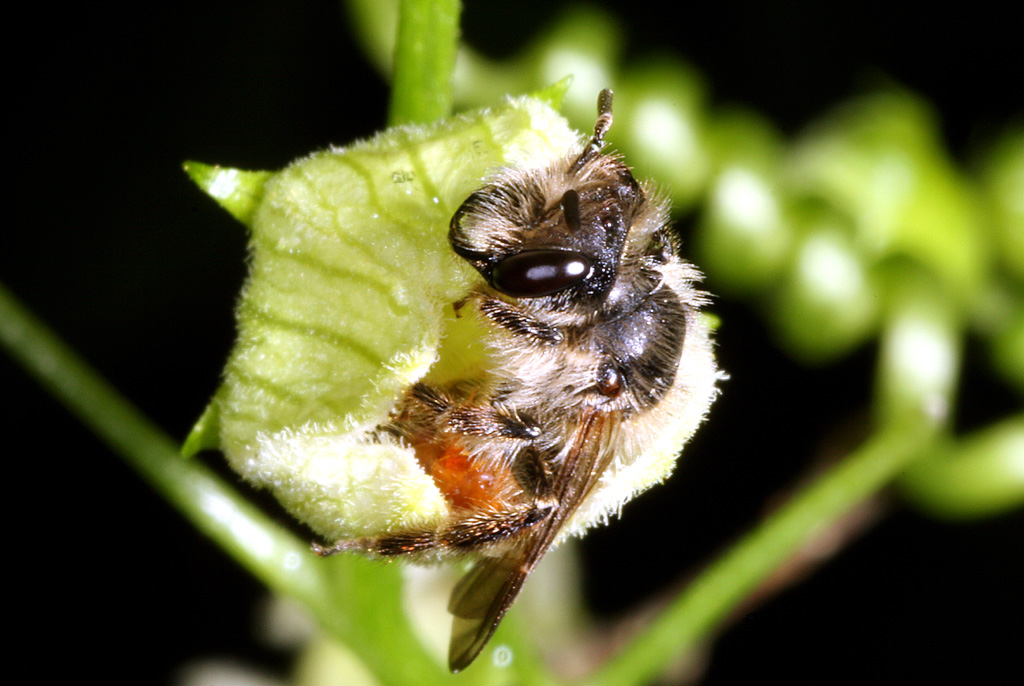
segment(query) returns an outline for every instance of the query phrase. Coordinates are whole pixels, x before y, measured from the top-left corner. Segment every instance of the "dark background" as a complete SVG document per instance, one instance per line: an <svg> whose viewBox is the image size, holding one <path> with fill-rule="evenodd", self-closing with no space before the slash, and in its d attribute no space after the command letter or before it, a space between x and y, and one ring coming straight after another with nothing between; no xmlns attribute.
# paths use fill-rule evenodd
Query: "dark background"
<svg viewBox="0 0 1024 686"><path fill-rule="evenodd" d="M233 336L232 306L244 275L244 229L192 186L179 167L186 158L252 169L275 169L312 150L368 135L384 123L387 88L357 52L338 5L329 2L180 2L109 9L85 6L59 11L30 6L7 44L9 96L8 216L0 249L0 279L173 437L184 437L213 390ZM19 599L28 602L9 619L14 634L53 655L50 675L66 668L114 683L167 683L188 659L224 654L284 672L289 656L262 649L252 637L253 608L263 589L151 492L128 468L3 356L0 367L9 492L8 524ZM940 524L897 505L892 514L804 583L749 614L722 637L710 662L706 685L780 679L792 683L990 682L1000 668L1020 673L1024 518L1020 513L974 523ZM844 4L719 2L682 7L682 17L634 2L610 3L631 37L630 56L665 47L686 56L708 77L715 105L735 103L761 112L791 134L864 85L889 77L923 94L938 107L951 150L966 163L975 147L1022 111L1018 22L983 2L959 5L945 13L871 1ZM766 501L800 475L834 435L858 423L870 390L873 350L866 349L827 369L798 368L771 346L760 322L743 304L721 300L720 357L733 378L674 480L627 507L625 517L585 541L586 591L597 614L609 619L695 568L756 520ZM464 21L467 41L493 55L510 54L565 4L559 0L531 6L511 1L472 4ZM1006 415L1021 403L989 374L972 343L959 423L967 429Z"/></svg>

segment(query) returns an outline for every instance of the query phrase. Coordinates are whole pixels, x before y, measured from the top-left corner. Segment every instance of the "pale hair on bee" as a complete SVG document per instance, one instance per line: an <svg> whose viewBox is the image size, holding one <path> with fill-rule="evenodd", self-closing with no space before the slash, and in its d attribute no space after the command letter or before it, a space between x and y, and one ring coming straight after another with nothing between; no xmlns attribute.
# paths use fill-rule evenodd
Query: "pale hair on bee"
<svg viewBox="0 0 1024 686"><path fill-rule="evenodd" d="M436 558L474 554L478 561L454 589L448 609L454 616L448 663L454 673L467 667L482 650L542 556L558 539L604 518L673 468L678 451L703 419L716 393L717 372L707 325L699 310L708 299L695 285L701 274L682 258L669 224L668 203L639 181L619 157L603 153L605 135L612 123L612 92L606 89L599 95L597 120L590 140L564 156L533 167L501 170L463 202L450 221L449 241L455 254L475 268L483 279L454 306L463 317L473 310L483 323L492 365L473 377L443 383L419 382L411 387L378 431L411 447L444 496L450 512L440 526L339 541L329 546L313 545L320 556L353 550L373 555Z"/></svg>

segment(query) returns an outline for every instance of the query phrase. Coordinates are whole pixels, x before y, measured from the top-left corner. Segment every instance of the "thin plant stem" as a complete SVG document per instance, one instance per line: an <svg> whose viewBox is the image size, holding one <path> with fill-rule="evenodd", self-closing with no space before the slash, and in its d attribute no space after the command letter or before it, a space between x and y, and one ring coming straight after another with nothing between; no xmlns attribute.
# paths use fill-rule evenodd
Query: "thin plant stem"
<svg viewBox="0 0 1024 686"><path fill-rule="evenodd" d="M391 126L414 123L429 123L449 115L452 109L452 84L458 40L461 3L457 0L401 0L394 62L392 97L389 109L388 122Z"/></svg>
<svg viewBox="0 0 1024 686"><path fill-rule="evenodd" d="M350 557L324 561L313 556L308 544L275 523L198 461L182 457L176 444L123 397L0 285L0 342L23 368L118 454L183 515L271 589L296 600L308 608L331 634L355 649L383 684L402 686L409 683L437 684L448 677L423 649L409 627L401 603L401 576L398 569ZM395 643L402 645L402 660L394 660Z"/></svg>
<svg viewBox="0 0 1024 686"><path fill-rule="evenodd" d="M297 559L309 556L307 544L273 522L198 461L182 459L177 445L93 370L72 350L0 285L0 341L18 362L91 430L129 463L147 482L203 532L231 554L245 567L275 590L306 601L324 594L324 580L317 570L296 563Z"/></svg>
<svg viewBox="0 0 1024 686"><path fill-rule="evenodd" d="M803 545L858 504L871 496L926 450L934 434L933 430L920 426L915 430L894 430L876 435L842 463L798 494L712 564L635 640L586 681L592 686L631 686L650 682L671 660L694 649L748 596Z"/></svg>

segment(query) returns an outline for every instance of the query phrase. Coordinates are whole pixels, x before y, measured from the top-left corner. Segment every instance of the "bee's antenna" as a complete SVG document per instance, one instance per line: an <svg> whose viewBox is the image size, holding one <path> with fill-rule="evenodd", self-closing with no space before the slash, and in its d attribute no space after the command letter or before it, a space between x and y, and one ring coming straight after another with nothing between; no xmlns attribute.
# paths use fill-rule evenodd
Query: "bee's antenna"
<svg viewBox="0 0 1024 686"><path fill-rule="evenodd" d="M593 136L581 154L573 163L570 168L570 172L575 172L598 153L604 145L604 136L611 126L613 119L612 109L613 93L611 89L603 89L600 93L598 99L598 117L595 124Z"/></svg>

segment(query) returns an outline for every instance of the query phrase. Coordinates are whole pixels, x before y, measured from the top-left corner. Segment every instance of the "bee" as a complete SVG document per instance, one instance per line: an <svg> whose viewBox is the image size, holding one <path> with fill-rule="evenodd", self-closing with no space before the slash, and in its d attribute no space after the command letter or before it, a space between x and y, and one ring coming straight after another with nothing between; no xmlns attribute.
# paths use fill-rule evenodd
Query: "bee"
<svg viewBox="0 0 1024 686"><path fill-rule="evenodd" d="M439 527L398 531L313 547L320 556L354 550L377 556L445 557L475 554L477 562L455 587L448 607L454 618L448 659L452 673L464 669L479 655L545 552L572 526L574 515L615 488L621 470L643 459L668 426L689 423L684 441L703 417L713 397L716 374L707 329L699 311L707 296L694 286L701 274L681 257L668 224L668 208L618 157L601 152L612 120L612 92L605 89L598 98L598 118L588 143L541 167L503 169L464 201L451 219L448 238L455 255L469 263L483 279L454 306L462 315L471 307L483 323L493 365L476 377L438 384L422 381L411 386L381 430L408 444L445 497L451 513Z"/></svg>

